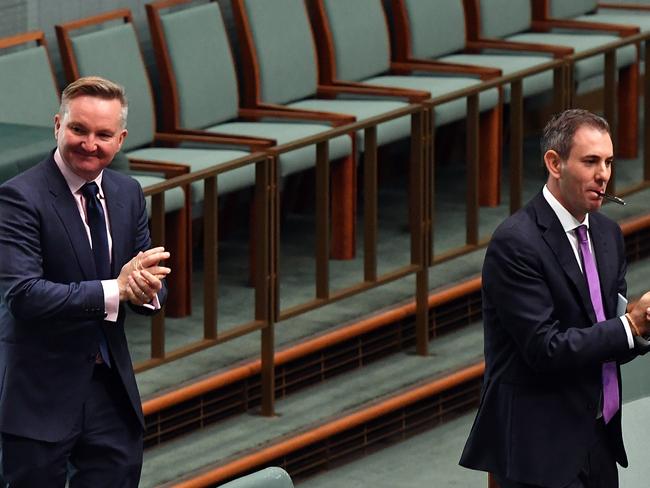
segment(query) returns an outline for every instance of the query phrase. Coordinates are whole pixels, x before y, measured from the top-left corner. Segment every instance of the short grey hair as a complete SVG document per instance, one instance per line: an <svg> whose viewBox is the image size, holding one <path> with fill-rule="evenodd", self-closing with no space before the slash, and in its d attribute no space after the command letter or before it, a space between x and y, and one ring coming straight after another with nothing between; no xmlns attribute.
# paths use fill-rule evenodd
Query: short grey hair
<svg viewBox="0 0 650 488"><path fill-rule="evenodd" d="M121 128L125 129L127 124L128 108L128 102L124 87L119 84L104 78L97 76L87 76L78 79L67 86L62 93L59 114L62 119L67 112L69 102L73 99L82 96L88 96L95 97L107 100L118 100L121 105L121 114L120 118Z"/></svg>

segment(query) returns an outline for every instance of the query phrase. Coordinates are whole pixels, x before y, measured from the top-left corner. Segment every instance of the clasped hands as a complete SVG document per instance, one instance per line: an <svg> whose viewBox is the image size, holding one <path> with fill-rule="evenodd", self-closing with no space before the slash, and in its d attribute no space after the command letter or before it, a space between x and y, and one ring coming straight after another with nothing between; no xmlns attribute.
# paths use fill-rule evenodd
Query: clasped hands
<svg viewBox="0 0 650 488"><path fill-rule="evenodd" d="M170 253L165 251L164 247L156 247L139 253L123 266L117 279L118 284L120 301L129 300L132 304L140 306L151 302L159 291L162 289L162 280L171 272L170 268L158 265L160 262L170 258Z"/></svg>
<svg viewBox="0 0 650 488"><path fill-rule="evenodd" d="M634 335L646 338L650 336L650 292L646 292L637 302L632 309L626 315L627 318Z"/></svg>

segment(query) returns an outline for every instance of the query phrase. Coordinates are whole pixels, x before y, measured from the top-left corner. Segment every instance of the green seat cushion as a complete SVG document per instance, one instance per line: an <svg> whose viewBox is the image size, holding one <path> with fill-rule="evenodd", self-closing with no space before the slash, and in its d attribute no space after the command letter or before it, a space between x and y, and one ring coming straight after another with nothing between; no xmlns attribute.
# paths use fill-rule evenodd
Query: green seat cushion
<svg viewBox="0 0 650 488"><path fill-rule="evenodd" d="M213 126L207 129L209 131L228 134L270 138L275 140L278 145L290 142L327 131L332 127L323 124L303 123L259 122L231 122ZM281 154L279 160L281 177L315 166L316 156L316 149L313 145ZM350 136L340 136L329 141L329 157L331 161L352 155L352 146Z"/></svg>
<svg viewBox="0 0 650 488"><path fill-rule="evenodd" d="M185 204L184 192L179 186L165 192L165 212L170 212L182 209ZM143 189L150 186L163 182L165 178L157 176L146 175L141 173L137 174L131 173L130 176L136 180ZM151 196L145 196L148 216L151 217Z"/></svg>
<svg viewBox="0 0 650 488"><path fill-rule="evenodd" d="M152 148L135 149L126 153L129 158L163 162L169 162L188 165L192 172L218 166L222 164L247 155L246 151L232 150L223 150L188 148ZM219 193L223 194L253 185L255 181L255 166L251 164L225 173L218 177L218 185ZM197 203L203 201L204 191L204 184L202 180L191 184L191 203Z"/></svg>
<svg viewBox="0 0 650 488"><path fill-rule="evenodd" d="M501 54L455 54L438 58L439 62L440 61L496 68L501 69L504 76L519 71L531 68L548 62L548 58L541 56L536 56ZM525 77L522 84L524 97L536 95L553 89L553 70L548 70L540 73ZM503 88L505 102L510 102L510 97L511 86L508 82Z"/></svg>
<svg viewBox="0 0 650 488"><path fill-rule="evenodd" d="M345 114L355 116L358 122L393 111L408 106L403 102L388 100L363 100L341 99L309 99L289 104L288 107L292 108ZM400 140L409 137L411 128L410 115L385 122L378 125L377 134L377 142L379 146ZM357 131L357 147L359 151L364 151L364 131Z"/></svg>
<svg viewBox="0 0 650 488"><path fill-rule="evenodd" d="M605 23L639 26L641 33L650 30L650 12L634 11L599 9L596 13L587 15L581 15L575 18L578 20Z"/></svg>
<svg viewBox="0 0 650 488"><path fill-rule="evenodd" d="M401 88L423 90L429 92L432 98L475 85L480 84L480 80L475 78L436 76L380 76L363 80L367 84ZM434 110L436 127L462 119L466 116L466 98L461 98L436 106ZM487 110L497 106L499 99L497 89L489 89L479 95L479 107L481 111Z"/></svg>
<svg viewBox="0 0 650 488"><path fill-rule="evenodd" d="M584 51L613 42L620 40L618 36L595 34L590 34L580 35L564 33L536 33L530 32L511 36L505 39L510 41L534 43L549 45L555 45L573 47L576 53ZM595 76L602 75L604 68L604 55L597 55L577 62L575 66L574 75L575 79L579 82ZM616 61L619 68L628 66L632 64L636 61L636 50L634 46L625 46L617 50L616 55Z"/></svg>

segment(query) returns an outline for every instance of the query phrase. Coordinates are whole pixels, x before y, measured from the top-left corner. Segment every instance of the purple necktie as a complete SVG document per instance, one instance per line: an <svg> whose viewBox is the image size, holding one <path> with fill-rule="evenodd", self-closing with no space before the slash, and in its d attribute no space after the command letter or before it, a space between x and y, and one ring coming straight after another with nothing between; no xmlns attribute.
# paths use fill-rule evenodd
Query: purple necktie
<svg viewBox="0 0 650 488"><path fill-rule="evenodd" d="M588 284L592 304L596 314L597 321L600 322L606 320L603 307L601 291L598 273L593 256L591 252L587 235L587 228L584 224L575 229L579 241L580 251L583 260L584 272ZM608 423L619 409L619 390L616 363L612 361L602 364L603 396L603 415L605 423Z"/></svg>

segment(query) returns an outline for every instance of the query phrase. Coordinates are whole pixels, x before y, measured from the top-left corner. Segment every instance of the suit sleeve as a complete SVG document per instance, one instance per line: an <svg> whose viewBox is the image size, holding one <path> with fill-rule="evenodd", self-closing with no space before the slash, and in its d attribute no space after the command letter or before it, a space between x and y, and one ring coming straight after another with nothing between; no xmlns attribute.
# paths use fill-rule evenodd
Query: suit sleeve
<svg viewBox="0 0 650 488"><path fill-rule="evenodd" d="M557 310L578 310L576 303L577 297L569 292L560 297L559 283L564 283L564 276L548 276L553 272L557 273L557 268L546 267L537 246L543 245L524 235L523 231L511 226L495 234L486 254L483 271L485 298L498 317L498 322L513 340L529 366L538 371L548 371L579 367L599 363L628 352L627 339L620 319L614 318L591 326L579 322L581 314L575 313L576 323L560 323L560 317L566 320L567 313L561 314ZM618 289L625 291L624 264L616 282Z"/></svg>
<svg viewBox="0 0 650 488"><path fill-rule="evenodd" d="M44 276L41 242L41 216L36 207L17 187L3 184L0 188L0 291L3 300L14 317L22 321L38 321L63 319L74 320L85 320L104 317L103 293L100 281L87 281L65 284L46 280Z"/></svg>

